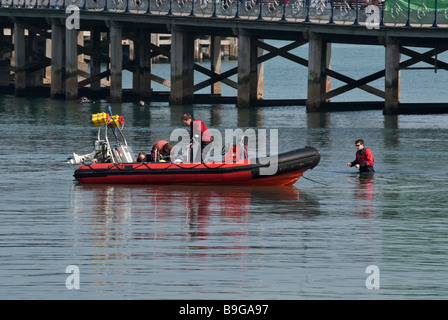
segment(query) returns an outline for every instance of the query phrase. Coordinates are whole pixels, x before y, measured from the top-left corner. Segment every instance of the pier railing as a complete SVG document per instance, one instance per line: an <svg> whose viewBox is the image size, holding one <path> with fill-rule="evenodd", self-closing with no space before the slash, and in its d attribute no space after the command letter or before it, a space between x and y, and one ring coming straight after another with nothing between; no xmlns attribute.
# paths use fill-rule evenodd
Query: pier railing
<svg viewBox="0 0 448 320"><path fill-rule="evenodd" d="M280 21L353 25L364 25L371 28L377 28L383 26L430 28L448 27L448 0L308 0L0 0L1 8L24 8L64 10L70 6L75 6L81 10L116 12L135 14L158 15L178 15L200 17L264 20L265 21Z"/></svg>

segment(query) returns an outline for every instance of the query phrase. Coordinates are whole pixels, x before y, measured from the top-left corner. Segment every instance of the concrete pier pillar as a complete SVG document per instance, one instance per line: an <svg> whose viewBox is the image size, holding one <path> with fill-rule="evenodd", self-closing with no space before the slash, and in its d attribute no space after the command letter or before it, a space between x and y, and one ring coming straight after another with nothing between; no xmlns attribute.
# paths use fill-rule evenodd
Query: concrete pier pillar
<svg viewBox="0 0 448 320"><path fill-rule="evenodd" d="M192 103L194 93L193 89L194 83L194 37L190 34L186 32L179 26L173 26L171 36L171 83L170 104L177 105Z"/></svg>
<svg viewBox="0 0 448 320"><path fill-rule="evenodd" d="M151 53L149 49L142 43L134 43L134 57L137 63L136 69L133 81L134 91L138 94L140 98L147 98L151 96L152 86L151 76L152 68ZM150 43L151 39L151 35L147 30L143 29L139 29L138 33L138 37L144 41Z"/></svg>
<svg viewBox="0 0 448 320"><path fill-rule="evenodd" d="M392 115L398 113L398 106L400 102L400 88L401 86L399 65L401 60L400 46L392 40L389 39L386 43L385 50L385 104L383 112L385 114Z"/></svg>
<svg viewBox="0 0 448 320"><path fill-rule="evenodd" d="M217 74L221 74L221 62L222 58L221 47L221 40L222 38L218 36L211 36L210 43L210 53L211 67L211 71ZM211 94L220 95L221 95L221 82L215 82L211 87Z"/></svg>
<svg viewBox="0 0 448 320"><path fill-rule="evenodd" d="M101 68L100 49L101 33L98 27L92 27L90 31L90 38L92 50L96 53L91 55L90 60L90 75L92 76L97 75L101 73ZM101 79L98 78L90 84L90 91L100 91L101 87Z"/></svg>
<svg viewBox="0 0 448 320"><path fill-rule="evenodd" d="M65 65L65 92L67 100L74 100L78 98L78 55L77 46L78 34L78 30L65 28L65 58L66 56Z"/></svg>
<svg viewBox="0 0 448 320"><path fill-rule="evenodd" d="M21 23L15 22L14 25L14 62L15 78L14 76L15 82L15 95L17 96L21 94L25 90L26 86L26 73L25 69L26 63L26 54L25 50L26 46L25 39L25 31L24 27L19 24Z"/></svg>
<svg viewBox="0 0 448 320"><path fill-rule="evenodd" d="M0 48L0 86L7 86L9 85L10 67L11 54L10 53L5 46L1 47ZM0 42L5 42L7 41L5 33L3 28L0 28Z"/></svg>
<svg viewBox="0 0 448 320"><path fill-rule="evenodd" d="M65 33L65 27L61 24L59 20L56 19L52 21L51 44L51 76L50 93L52 98L66 94L65 93L65 43L64 39Z"/></svg>
<svg viewBox="0 0 448 320"><path fill-rule="evenodd" d="M122 28L121 24L112 21L110 25L110 67L111 71L110 90L110 98L109 98L111 102L121 102L123 89L122 88L122 69L123 59L122 36Z"/></svg>
<svg viewBox="0 0 448 320"><path fill-rule="evenodd" d="M263 51L256 46L256 39L249 34L243 31L240 31L238 39L238 87L237 102L236 106L241 108L250 107L251 103L255 101L263 98L263 64L258 65L257 60L258 56L262 55Z"/></svg>
<svg viewBox="0 0 448 320"><path fill-rule="evenodd" d="M310 34L309 45L308 72L308 91L307 95L306 108L308 112L320 112L323 103L326 102L323 97L326 92L330 90L330 78L326 74L326 69L330 68L331 60L331 45L312 33Z"/></svg>
<svg viewBox="0 0 448 320"><path fill-rule="evenodd" d="M26 42L26 50L28 53L28 60L30 63L37 62L36 54L39 53L38 38L35 32L28 31L28 39ZM42 86L43 82L42 76L43 72L40 68L39 70L29 73L26 77L26 82L27 80L26 87L35 87Z"/></svg>

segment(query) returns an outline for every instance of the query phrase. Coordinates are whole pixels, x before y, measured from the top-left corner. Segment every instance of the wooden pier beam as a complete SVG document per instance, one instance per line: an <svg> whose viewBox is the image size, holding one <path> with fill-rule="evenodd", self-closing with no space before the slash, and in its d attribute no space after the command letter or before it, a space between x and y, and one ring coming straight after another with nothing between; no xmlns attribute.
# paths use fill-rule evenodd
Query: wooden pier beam
<svg viewBox="0 0 448 320"><path fill-rule="evenodd" d="M50 59L50 62L52 57L51 50L52 47L51 42L51 34L50 32L50 37L46 38L45 41L45 54L46 58ZM44 70L44 75L43 75L45 83L46 84L51 84L51 62Z"/></svg>
<svg viewBox="0 0 448 320"><path fill-rule="evenodd" d="M264 70L263 63L257 64L257 58L263 55L263 49L256 47L256 39L251 35L243 30L240 30L238 37L238 89L236 106L241 108L250 107L253 102L263 99L263 72Z"/></svg>
<svg viewBox="0 0 448 320"><path fill-rule="evenodd" d="M191 33L185 32L180 26L173 25L171 35L171 55L170 59L171 65L171 81L170 104L175 105L189 104L193 102L194 90L193 91L194 83L194 74L193 70L194 66L194 37Z"/></svg>
<svg viewBox="0 0 448 320"><path fill-rule="evenodd" d="M210 55L211 67L211 71L217 74L221 74L221 63L222 57L221 44L221 40L222 38L218 36L211 36L210 43ZM211 85L211 94L217 95L221 95L221 82L216 82Z"/></svg>
<svg viewBox="0 0 448 320"><path fill-rule="evenodd" d="M122 88L122 76L123 58L122 35L122 27L119 23L112 21L110 24L110 66L111 70L110 93L110 98L109 98L111 102L121 102L123 89Z"/></svg>
<svg viewBox="0 0 448 320"><path fill-rule="evenodd" d="M65 43L64 38L65 32L64 27L59 19L52 19L51 44L51 75L50 94L52 98L59 96L64 95L65 83Z"/></svg>
<svg viewBox="0 0 448 320"><path fill-rule="evenodd" d="M385 47L385 103L383 113L389 115L398 114L398 107L400 103L400 92L401 88L400 71L399 67L401 59L400 48L399 44L391 39L387 39Z"/></svg>
<svg viewBox="0 0 448 320"><path fill-rule="evenodd" d="M256 80L254 84L255 84L253 92L253 99L258 100L262 100L264 97L264 63L262 62L258 63L258 58L264 55L264 49L263 49L259 47L256 48L254 47L253 57L252 58L256 67ZM258 41L264 42L263 38Z"/></svg>
<svg viewBox="0 0 448 320"><path fill-rule="evenodd" d="M25 50L26 46L25 39L25 30L23 26L19 22L15 21L14 24L14 63L15 77L14 75L15 83L15 95L20 96L26 88L26 54Z"/></svg>
<svg viewBox="0 0 448 320"><path fill-rule="evenodd" d="M65 28L65 88L66 100L74 100L78 99L78 51L77 47L78 43L78 30L73 28L71 29Z"/></svg>
<svg viewBox="0 0 448 320"><path fill-rule="evenodd" d="M330 78L326 73L326 69L329 69L331 64L331 44L321 39L314 33L310 33L309 46L308 71L308 90L306 104L307 112L319 112L324 102L330 102L324 99L324 94L330 90L330 85L331 83Z"/></svg>

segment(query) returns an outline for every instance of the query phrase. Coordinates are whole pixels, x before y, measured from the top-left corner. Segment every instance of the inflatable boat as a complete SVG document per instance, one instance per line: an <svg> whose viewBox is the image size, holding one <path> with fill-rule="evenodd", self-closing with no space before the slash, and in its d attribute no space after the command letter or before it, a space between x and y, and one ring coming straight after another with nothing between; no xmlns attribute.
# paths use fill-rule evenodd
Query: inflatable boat
<svg viewBox="0 0 448 320"><path fill-rule="evenodd" d="M222 162L205 162L201 163L176 161L162 162L137 162L122 133L123 119L118 116L108 116L104 113L91 116L95 126L104 126L105 130L105 140L100 137L101 127L98 132L98 139L95 143L95 149L92 153L81 156L74 153L72 158L68 158L68 163L74 164L83 163L74 171L74 179L83 184L144 184L167 185L173 184L180 185L228 185L251 186L289 186L294 184L302 175L306 171L315 167L320 162L320 154L318 150L312 147L307 147L272 156L255 158L243 157L235 158L235 154L230 158L224 158ZM118 129L123 141L117 140L117 146L111 147L107 135L107 129ZM88 164L87 159L94 159Z"/></svg>
<svg viewBox="0 0 448 320"><path fill-rule="evenodd" d="M270 157L269 162L265 159L247 160L231 163L182 163L160 162L124 163L102 163L84 164L75 170L74 176L76 180L82 183L134 184L150 184L205 185L239 185L246 186L250 185L261 186L286 186L293 185L301 176L307 170L314 168L320 162L320 154L315 148L308 147L281 154L275 157ZM272 174L263 174L263 169L274 168L276 168Z"/></svg>

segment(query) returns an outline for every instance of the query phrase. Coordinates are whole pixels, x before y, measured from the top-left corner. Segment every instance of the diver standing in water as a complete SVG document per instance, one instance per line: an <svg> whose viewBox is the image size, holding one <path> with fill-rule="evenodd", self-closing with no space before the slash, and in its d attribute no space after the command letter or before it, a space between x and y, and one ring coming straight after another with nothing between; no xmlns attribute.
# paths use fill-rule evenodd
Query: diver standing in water
<svg viewBox="0 0 448 320"><path fill-rule="evenodd" d="M354 167L358 168L360 173L374 174L375 171L373 166L374 164L374 156L372 151L364 146L364 142L362 139L358 139L355 143L357 149L356 156L355 160L347 164L348 167Z"/></svg>

